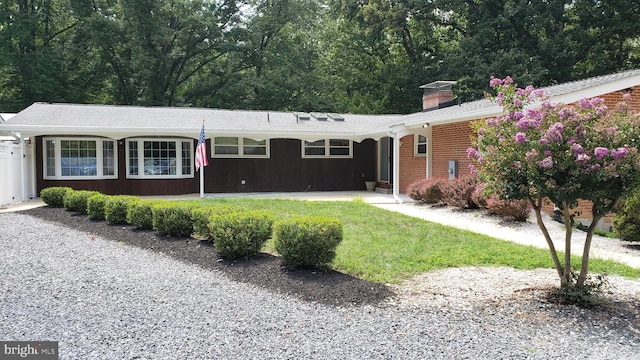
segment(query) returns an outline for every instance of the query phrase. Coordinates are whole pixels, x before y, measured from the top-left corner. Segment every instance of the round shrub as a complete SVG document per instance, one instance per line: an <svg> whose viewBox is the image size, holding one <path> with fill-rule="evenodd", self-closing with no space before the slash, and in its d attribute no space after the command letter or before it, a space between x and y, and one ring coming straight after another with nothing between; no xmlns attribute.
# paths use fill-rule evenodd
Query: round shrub
<svg viewBox="0 0 640 360"><path fill-rule="evenodd" d="M529 201L521 199L509 199L505 200L495 197L491 197L487 202L486 208L492 213L504 217L510 217L519 222L526 222L530 213Z"/></svg>
<svg viewBox="0 0 640 360"><path fill-rule="evenodd" d="M85 214L87 213L87 199L94 195L99 194L99 192L86 190L73 190L67 192L64 197L64 207L69 210Z"/></svg>
<svg viewBox="0 0 640 360"><path fill-rule="evenodd" d="M202 237L208 240L213 240L210 233L209 228L209 218L214 215L221 215L239 211L239 209L235 207L229 206L213 206L198 207L191 209L191 215L193 226L194 234L198 236Z"/></svg>
<svg viewBox="0 0 640 360"><path fill-rule="evenodd" d="M105 218L108 224L123 224L127 223L127 216L128 208L130 203L139 199L139 198L133 196L120 195L116 196L111 196L107 197L104 207Z"/></svg>
<svg viewBox="0 0 640 360"><path fill-rule="evenodd" d="M625 198L624 202L620 208L616 213L613 220L613 224L614 232L621 240L633 242L640 241L640 188L633 191L630 195Z"/></svg>
<svg viewBox="0 0 640 360"><path fill-rule="evenodd" d="M457 207L463 209L474 209L479 207L472 199L472 195L476 188L476 186L479 182L477 176L465 176L467 177L456 178L447 182L442 186L443 200L448 206Z"/></svg>
<svg viewBox="0 0 640 360"><path fill-rule="evenodd" d="M245 211L214 215L209 218L209 231L214 243L214 247L223 258L234 259L250 256L258 254L267 240L271 237L273 225L273 217L268 213L264 211Z"/></svg>
<svg viewBox="0 0 640 360"><path fill-rule="evenodd" d="M41 189L40 196L44 203L45 203L49 206L54 207L64 207L64 197L66 193L74 190L69 187L47 187L49 188Z"/></svg>
<svg viewBox="0 0 640 360"><path fill-rule="evenodd" d="M190 236L193 232L193 226L191 216L191 206L186 204L182 204L174 202L155 203L151 208L152 216L152 228L159 233L174 236Z"/></svg>
<svg viewBox="0 0 640 360"><path fill-rule="evenodd" d="M297 217L279 222L275 225L274 232L274 243L276 251L280 254L282 263L289 267L308 267L321 265L329 263L335 258L337 247L342 240L343 234L342 229L343 227L342 222L336 219L325 217Z"/></svg>
<svg viewBox="0 0 640 360"><path fill-rule="evenodd" d="M414 182L409 185L406 190L407 195L418 203L436 204L442 201L442 190L441 188L445 182L442 178L431 178L429 179L422 179Z"/></svg>
<svg viewBox="0 0 640 360"><path fill-rule="evenodd" d="M109 196L99 193L92 196L87 199L87 213L89 218L93 220L104 220L105 216L105 202Z"/></svg>
<svg viewBox="0 0 640 360"><path fill-rule="evenodd" d="M134 200L129 203L127 211L127 223L131 225L135 226L141 229L153 229L153 224L152 207L153 205L164 201L158 200L140 200Z"/></svg>

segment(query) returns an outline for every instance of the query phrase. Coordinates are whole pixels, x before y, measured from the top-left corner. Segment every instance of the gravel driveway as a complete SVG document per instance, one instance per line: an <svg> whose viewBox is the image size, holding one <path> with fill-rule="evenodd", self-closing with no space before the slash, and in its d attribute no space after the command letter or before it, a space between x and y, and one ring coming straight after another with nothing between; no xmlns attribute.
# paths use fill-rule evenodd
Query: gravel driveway
<svg viewBox="0 0 640 360"><path fill-rule="evenodd" d="M229 280L222 273L187 264L162 255L107 240L18 213L0 214L0 340L43 340L59 341L60 359L473 359L578 359L640 359L640 338L621 319L613 319L605 313L533 302L535 310L506 304L459 309L435 306L415 309L392 305L340 307L320 305L273 293Z"/></svg>

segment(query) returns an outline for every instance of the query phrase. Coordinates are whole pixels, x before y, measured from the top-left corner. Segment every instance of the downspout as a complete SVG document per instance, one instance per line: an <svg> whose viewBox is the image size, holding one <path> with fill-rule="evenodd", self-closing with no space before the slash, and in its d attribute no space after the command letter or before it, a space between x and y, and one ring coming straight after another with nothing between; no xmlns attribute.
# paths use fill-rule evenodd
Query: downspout
<svg viewBox="0 0 640 360"><path fill-rule="evenodd" d="M21 175L20 179L21 187L21 203L27 200L25 183L26 179L25 168L25 163L26 159L25 152L25 147L24 138L20 135L18 137L20 152L20 171Z"/></svg>
<svg viewBox="0 0 640 360"><path fill-rule="evenodd" d="M399 186L400 176L399 172L400 158L400 137L398 133L394 133L393 137L394 139L393 144L393 198L400 204L404 203L399 196Z"/></svg>
<svg viewBox="0 0 640 360"><path fill-rule="evenodd" d="M426 179L430 179L432 176L432 130L429 124L424 125L427 131L426 137L427 141L426 145L425 162L426 162L425 167L426 172L425 175Z"/></svg>

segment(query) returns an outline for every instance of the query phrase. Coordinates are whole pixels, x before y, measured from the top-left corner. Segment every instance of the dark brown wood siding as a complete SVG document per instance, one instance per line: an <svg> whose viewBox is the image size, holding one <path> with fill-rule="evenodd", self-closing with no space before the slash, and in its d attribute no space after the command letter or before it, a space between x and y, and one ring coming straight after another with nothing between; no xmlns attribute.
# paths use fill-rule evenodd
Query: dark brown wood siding
<svg viewBox="0 0 640 360"><path fill-rule="evenodd" d="M209 165L205 169L205 192L210 193L241 192L281 192L365 190L364 180L375 179L375 140L367 139L360 143L353 143L353 158L301 158L301 141L296 139L271 139L270 144L270 159L232 158L228 159L210 158ZM37 137L35 147L37 186L38 194L42 188L54 186L68 186L75 189L94 190L107 194L160 195L169 195L195 193L199 192L199 175L196 171L194 178L184 179L126 179L125 139L117 141L118 153L118 179L90 180L43 180L43 152L42 137ZM210 141L207 141L208 154L211 154Z"/></svg>

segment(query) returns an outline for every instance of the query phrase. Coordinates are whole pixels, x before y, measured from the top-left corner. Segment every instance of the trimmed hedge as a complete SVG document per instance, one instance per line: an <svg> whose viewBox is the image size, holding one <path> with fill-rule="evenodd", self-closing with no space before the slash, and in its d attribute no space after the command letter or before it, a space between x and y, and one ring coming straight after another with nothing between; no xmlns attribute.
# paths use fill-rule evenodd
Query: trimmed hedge
<svg viewBox="0 0 640 360"><path fill-rule="evenodd" d="M240 211L238 208L230 206L208 206L204 207L197 207L192 209L191 214L192 221L194 233L196 235L207 239L208 240L213 240L209 230L209 218L214 215L220 215L227 214Z"/></svg>
<svg viewBox="0 0 640 360"><path fill-rule="evenodd" d="M262 211L245 211L214 215L209 218L209 231L216 250L223 258L234 259L250 256L258 254L267 240L271 237L274 219L268 212Z"/></svg>
<svg viewBox="0 0 640 360"><path fill-rule="evenodd" d="M274 230L274 243L276 251L280 254L282 263L289 267L306 267L317 266L330 263L335 258L337 245L342 241L343 235L343 225L341 221L333 218L325 217L296 217L276 223Z"/></svg>
<svg viewBox="0 0 640 360"><path fill-rule="evenodd" d="M131 225L135 226L141 229L152 229L153 227L152 205L165 201L159 200L142 200L140 199L131 201L128 205L127 212L127 223Z"/></svg>
<svg viewBox="0 0 640 360"><path fill-rule="evenodd" d="M47 187L49 188L41 189L40 196L44 203L45 203L49 206L54 207L64 207L64 197L66 193L74 190L69 187Z"/></svg>
<svg viewBox="0 0 640 360"><path fill-rule="evenodd" d="M504 217L510 217L519 222L526 222L530 213L530 206L529 201L525 200L517 199L503 200L496 197L491 197L487 202L486 208L492 213Z"/></svg>
<svg viewBox="0 0 640 360"><path fill-rule="evenodd" d="M99 194L99 192L86 190L73 190L69 191L65 194L63 202L66 209L84 214L87 214L87 199L94 195Z"/></svg>
<svg viewBox="0 0 640 360"><path fill-rule="evenodd" d="M192 206L190 205L173 202L164 202L160 203L157 203L151 206L152 216L152 228L159 233L172 236L190 236L193 232L193 227L191 215Z"/></svg>
<svg viewBox="0 0 640 360"><path fill-rule="evenodd" d="M107 198L104 206L105 218L108 224L127 224L127 219L128 207L131 202L139 200L140 199L134 196L121 195L116 196L110 196Z"/></svg>
<svg viewBox="0 0 640 360"><path fill-rule="evenodd" d="M87 199L87 213L89 218L93 220L105 220L105 202L109 196L99 193L92 196Z"/></svg>

